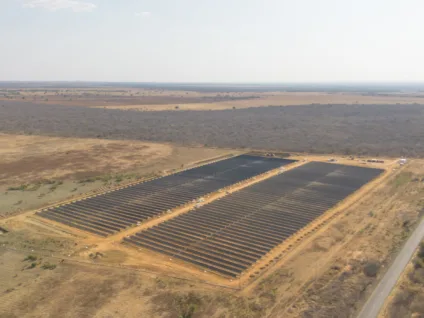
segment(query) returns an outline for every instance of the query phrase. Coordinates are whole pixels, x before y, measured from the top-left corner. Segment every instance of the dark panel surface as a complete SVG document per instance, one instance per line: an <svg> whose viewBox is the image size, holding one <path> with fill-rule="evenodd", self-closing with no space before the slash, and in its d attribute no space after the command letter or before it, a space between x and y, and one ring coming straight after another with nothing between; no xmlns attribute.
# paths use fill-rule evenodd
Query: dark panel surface
<svg viewBox="0 0 424 318"><path fill-rule="evenodd" d="M183 205L203 196L252 177L294 162L293 160L242 155L184 171L172 175L131 186L118 190L65 205L56 207L40 212L40 216L102 236L106 236L116 232L177 207Z"/></svg>
<svg viewBox="0 0 424 318"><path fill-rule="evenodd" d="M194 264L226 276L236 277L279 244L365 184L379 175L384 170L317 162L311 162L231 194L223 198L141 232L123 240L126 242L162 253Z"/></svg>

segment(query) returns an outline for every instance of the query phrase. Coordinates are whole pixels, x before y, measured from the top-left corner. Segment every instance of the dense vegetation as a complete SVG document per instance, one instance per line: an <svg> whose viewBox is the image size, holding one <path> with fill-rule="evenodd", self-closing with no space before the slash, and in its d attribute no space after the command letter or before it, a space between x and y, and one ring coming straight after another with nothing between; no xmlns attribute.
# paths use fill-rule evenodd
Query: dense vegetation
<svg viewBox="0 0 424 318"><path fill-rule="evenodd" d="M311 105L287 107L265 107L245 109L210 111L175 111L153 112L127 111L107 109L94 109L82 107L70 107L5 101L0 103L0 132L15 133L106 138L115 139L131 139L172 142L186 144L227 147L243 147L265 149L277 149L287 151L302 151L320 153L332 153L407 156L424 156L424 105Z"/></svg>

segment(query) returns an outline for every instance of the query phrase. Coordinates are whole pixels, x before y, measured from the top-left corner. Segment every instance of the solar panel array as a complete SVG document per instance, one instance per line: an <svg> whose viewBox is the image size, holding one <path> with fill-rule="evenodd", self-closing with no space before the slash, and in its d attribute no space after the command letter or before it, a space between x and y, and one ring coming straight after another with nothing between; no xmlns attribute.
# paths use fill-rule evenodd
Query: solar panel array
<svg viewBox="0 0 424 318"><path fill-rule="evenodd" d="M83 230L102 236L110 235L116 232L172 209L213 192L252 177L294 162L294 160L260 157L245 155L239 156L183 171L175 174L97 196L56 207L40 212L40 216Z"/></svg>
<svg viewBox="0 0 424 318"><path fill-rule="evenodd" d="M156 251L183 260L226 276L236 277L279 244L365 184L380 174L383 170L316 162L311 162L238 191L218 200L141 232L123 240L128 243Z"/></svg>

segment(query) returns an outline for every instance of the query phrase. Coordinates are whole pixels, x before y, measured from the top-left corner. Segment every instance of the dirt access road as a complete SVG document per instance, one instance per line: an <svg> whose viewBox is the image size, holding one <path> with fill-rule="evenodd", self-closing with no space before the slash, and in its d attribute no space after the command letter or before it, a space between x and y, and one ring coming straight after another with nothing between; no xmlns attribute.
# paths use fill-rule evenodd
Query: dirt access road
<svg viewBox="0 0 424 318"><path fill-rule="evenodd" d="M382 279L367 302L358 316L358 318L375 318L377 317L387 298L396 284L403 271L407 265L424 236L424 219L422 219L415 231L412 234L398 255L395 260Z"/></svg>

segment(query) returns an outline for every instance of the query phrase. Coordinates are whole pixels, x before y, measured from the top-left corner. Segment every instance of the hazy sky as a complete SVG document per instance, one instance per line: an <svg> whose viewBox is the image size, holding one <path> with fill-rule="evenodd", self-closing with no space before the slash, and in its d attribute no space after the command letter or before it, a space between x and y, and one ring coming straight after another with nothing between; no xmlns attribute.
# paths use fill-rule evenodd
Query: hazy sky
<svg viewBox="0 0 424 318"><path fill-rule="evenodd" d="M0 80L61 80L209 82L295 82L358 81L424 81L424 0L119 0L0 0Z"/></svg>

